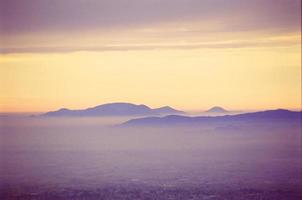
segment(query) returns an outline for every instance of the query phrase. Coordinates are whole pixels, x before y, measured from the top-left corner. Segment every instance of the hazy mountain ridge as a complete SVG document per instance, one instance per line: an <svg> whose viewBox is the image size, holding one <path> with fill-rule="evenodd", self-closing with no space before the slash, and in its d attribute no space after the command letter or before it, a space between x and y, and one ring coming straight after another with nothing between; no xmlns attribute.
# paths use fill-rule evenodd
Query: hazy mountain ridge
<svg viewBox="0 0 302 200"><path fill-rule="evenodd" d="M233 115L213 116L201 116L193 117L177 115L171 115L163 117L148 117L130 120L122 124L122 126L161 126L172 125L195 124L199 124L211 122L237 121L265 121L284 120L282 121L289 120L301 120L302 116L302 112L292 111L281 109L271 110L256 112Z"/></svg>
<svg viewBox="0 0 302 200"><path fill-rule="evenodd" d="M218 106L215 106L211 108L208 110L204 112L208 113L226 113L230 112L222 107Z"/></svg>
<svg viewBox="0 0 302 200"><path fill-rule="evenodd" d="M60 116L72 117L91 116L148 116L153 115L176 114L184 114L185 112L177 110L168 106L153 109L143 104L139 105L134 104L130 103L108 103L85 109L76 110L72 110L64 108L58 109L60 110L48 112L42 115L43 116L59 117Z"/></svg>

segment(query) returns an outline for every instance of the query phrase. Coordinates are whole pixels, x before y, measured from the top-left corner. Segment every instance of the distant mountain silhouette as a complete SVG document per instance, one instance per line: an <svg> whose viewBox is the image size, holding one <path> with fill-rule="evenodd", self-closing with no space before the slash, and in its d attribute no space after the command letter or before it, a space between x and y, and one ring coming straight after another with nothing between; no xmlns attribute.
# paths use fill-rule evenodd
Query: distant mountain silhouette
<svg viewBox="0 0 302 200"><path fill-rule="evenodd" d="M183 125L187 124L191 125L195 125L212 122L225 122L230 121L228 122L237 121L235 122L242 121L265 121L288 120L301 120L302 112L297 112L281 109L276 110L271 110L258 112L241 114L235 115L213 116L204 116L192 117L176 115L171 115L163 117L148 117L137 119L133 119L126 122L121 125L124 126L160 126L179 125Z"/></svg>
<svg viewBox="0 0 302 200"><path fill-rule="evenodd" d="M183 114L184 112L177 110L167 106L154 109L152 109L149 107L145 105L137 105L129 103L107 103L109 104L105 104L90 108L78 110L72 110L64 108L54 111L43 114L43 116L50 116L54 117L63 116L73 117L90 116L147 116L154 115L175 114Z"/></svg>
<svg viewBox="0 0 302 200"><path fill-rule="evenodd" d="M227 113L228 111L221 107L217 106L213 107L210 109L205 112L214 113Z"/></svg>

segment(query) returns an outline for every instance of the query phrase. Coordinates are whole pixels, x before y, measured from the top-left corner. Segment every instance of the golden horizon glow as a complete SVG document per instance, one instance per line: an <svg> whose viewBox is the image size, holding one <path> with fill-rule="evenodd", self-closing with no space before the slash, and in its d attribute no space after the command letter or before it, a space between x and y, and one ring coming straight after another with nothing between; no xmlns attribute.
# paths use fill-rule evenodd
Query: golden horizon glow
<svg viewBox="0 0 302 200"><path fill-rule="evenodd" d="M263 109L285 108L290 109L301 109L301 45L292 45L285 47L214 48L180 49L166 49L93 52L89 51L56 53L35 53L5 54L0 56L1 91L0 112L44 112L61 108L79 109L111 102L126 102L147 105L151 107L158 107L168 105L181 110L203 110L216 105L232 110Z"/></svg>
<svg viewBox="0 0 302 200"><path fill-rule="evenodd" d="M79 0L53 2L9 3L3 15L3 30L0 30L1 45L0 66L1 91L0 96L0 112L44 112L61 108L80 109L112 102L126 102L146 105L153 107L169 106L186 111L204 110L214 106L221 106L231 110L259 110L283 108L301 110L301 0L276 2L269 0L261 2L236 0L228 1L167 1L163 3L159 1L142 0L132 1L125 4L113 1L101 0L84 3Z"/></svg>

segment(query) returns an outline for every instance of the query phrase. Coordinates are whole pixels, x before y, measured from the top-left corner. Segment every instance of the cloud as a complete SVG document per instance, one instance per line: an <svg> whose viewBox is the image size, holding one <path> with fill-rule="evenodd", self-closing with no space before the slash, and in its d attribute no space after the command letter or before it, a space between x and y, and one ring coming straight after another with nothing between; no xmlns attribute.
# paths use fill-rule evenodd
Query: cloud
<svg viewBox="0 0 302 200"><path fill-rule="evenodd" d="M151 26L155 23L185 21L199 21L218 20L227 24L223 29L232 30L277 29L298 29L300 24L301 4L301 0L227 0L205 0L201 1L195 0L94 0L26 0L1 0L2 12L2 28L1 33L8 33L50 31L62 31L90 29L105 29L117 27L121 27L125 28L133 26Z"/></svg>
<svg viewBox="0 0 302 200"><path fill-rule="evenodd" d="M60 52L83 51L120 51L143 50L168 49L197 49L206 48L211 49L220 48L237 48L270 47L274 47L295 46L300 44L296 37L289 38L273 39L267 38L259 40L248 40L226 41L215 42L193 43L170 43L156 44L152 43L148 44L120 44L104 45L82 46L54 46L34 47L12 48L6 48L2 49L2 53L6 54L11 53L24 53L29 52L33 53L40 52L38 53L49 52Z"/></svg>
<svg viewBox="0 0 302 200"><path fill-rule="evenodd" d="M205 47L209 48L226 47L230 44L200 44L205 42L199 39L207 34L220 35L232 32L262 32L268 34L288 34L294 32L301 33L301 0L201 0L87 0L0 0L1 13L0 34L2 41L2 52L25 51L61 51L80 50L90 50L94 49L105 50L117 50L163 48L190 48ZM98 36L93 36L97 40L110 32L129 32L134 31L137 37L156 41L151 45L131 44L116 46L106 43L98 43L93 47L87 44L79 44L72 46L64 46L45 44L47 40L55 35L80 35L86 32L98 32ZM194 44L177 45L156 45L163 40L171 37L175 40L187 41L196 36L200 37ZM231 44L235 46L252 46L265 45L262 43L244 42L240 44ZM154 30L160 26L161 30L157 33L149 31L139 33L134 30ZM128 35L116 37L112 35L111 40L119 41L124 37L132 37ZM57 37L63 41L67 37ZM27 34L31 37L26 38Z"/></svg>

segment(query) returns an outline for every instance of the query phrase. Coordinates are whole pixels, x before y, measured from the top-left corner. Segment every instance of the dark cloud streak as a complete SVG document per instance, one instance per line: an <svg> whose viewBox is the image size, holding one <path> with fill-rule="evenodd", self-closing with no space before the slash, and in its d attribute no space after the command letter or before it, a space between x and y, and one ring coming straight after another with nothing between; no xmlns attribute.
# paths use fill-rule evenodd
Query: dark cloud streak
<svg viewBox="0 0 302 200"><path fill-rule="evenodd" d="M51 32L93 30L95 29L128 28L140 26L151 26L157 23L167 23L171 22L175 23L185 21L206 21L217 20L226 25L222 29L243 31L264 29L262 30L300 30L301 0L201 0L115 0L1 0L1 34L41 32Z"/></svg>

